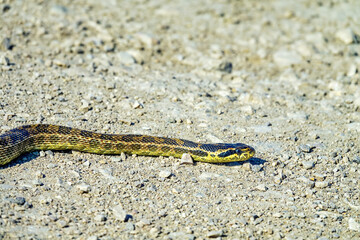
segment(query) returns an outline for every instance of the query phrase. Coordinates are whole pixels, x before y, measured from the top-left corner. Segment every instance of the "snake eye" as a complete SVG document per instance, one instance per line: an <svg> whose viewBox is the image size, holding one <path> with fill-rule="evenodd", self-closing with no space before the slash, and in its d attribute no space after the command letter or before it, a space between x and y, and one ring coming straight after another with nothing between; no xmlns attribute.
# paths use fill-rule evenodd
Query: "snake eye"
<svg viewBox="0 0 360 240"><path fill-rule="evenodd" d="M235 152L236 153L238 154L242 152L240 149L236 149Z"/></svg>

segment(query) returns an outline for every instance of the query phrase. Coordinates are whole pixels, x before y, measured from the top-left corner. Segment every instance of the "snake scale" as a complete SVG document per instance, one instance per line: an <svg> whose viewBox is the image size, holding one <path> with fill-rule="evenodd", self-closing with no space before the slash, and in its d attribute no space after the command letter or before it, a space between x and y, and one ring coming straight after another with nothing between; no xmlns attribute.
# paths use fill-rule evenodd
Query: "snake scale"
<svg viewBox="0 0 360 240"><path fill-rule="evenodd" d="M239 161L246 161L255 154L255 150L250 146L240 143L231 144L227 143L203 144L181 139L140 135L116 134L104 134L63 126L47 124L35 124L21 126L8 131L0 135L0 166L8 163L25 153L37 150L75 150L85 152L100 154L118 154L122 153L133 154L148 156L169 156L180 157L185 153L189 153L195 161L215 163L221 163Z"/></svg>

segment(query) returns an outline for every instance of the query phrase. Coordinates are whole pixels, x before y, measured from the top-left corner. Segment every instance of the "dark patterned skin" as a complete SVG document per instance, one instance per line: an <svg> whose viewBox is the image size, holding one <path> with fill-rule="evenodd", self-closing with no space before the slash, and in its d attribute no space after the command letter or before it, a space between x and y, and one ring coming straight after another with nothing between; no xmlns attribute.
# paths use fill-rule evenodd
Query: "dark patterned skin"
<svg viewBox="0 0 360 240"><path fill-rule="evenodd" d="M45 124L35 124L33 125L25 125L11 130L1 135L0 136L0 165L4 165L23 154L24 153L39 150L75 150L85 152L100 154L118 154L122 153L152 156L169 156L180 157L185 153L189 153L195 161L218 163L238 161L246 161L255 154L255 150L251 147L241 143L229 144L225 143L207 144L196 143L191 141L173 138L159 137L143 135L102 134L64 126Z"/></svg>

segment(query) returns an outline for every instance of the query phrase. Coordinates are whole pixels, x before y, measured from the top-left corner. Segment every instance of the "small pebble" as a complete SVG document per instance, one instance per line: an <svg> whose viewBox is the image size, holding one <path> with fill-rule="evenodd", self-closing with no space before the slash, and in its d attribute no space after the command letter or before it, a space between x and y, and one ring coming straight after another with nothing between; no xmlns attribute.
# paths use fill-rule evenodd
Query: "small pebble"
<svg viewBox="0 0 360 240"><path fill-rule="evenodd" d="M112 208L113 213L116 219L120 220L118 221L126 222L129 218L130 214L129 216L126 211L125 211L121 205L116 205L116 206Z"/></svg>
<svg viewBox="0 0 360 240"><path fill-rule="evenodd" d="M44 184L38 179L34 179L32 182L33 185L37 186L41 186Z"/></svg>
<svg viewBox="0 0 360 240"><path fill-rule="evenodd" d="M83 162L83 166L88 167L90 167L91 163L90 161L86 160Z"/></svg>
<svg viewBox="0 0 360 240"><path fill-rule="evenodd" d="M155 44L157 43L157 39L156 39L151 35L146 33L142 33L140 32L133 35L136 37L144 44L147 49L152 49Z"/></svg>
<svg viewBox="0 0 360 240"><path fill-rule="evenodd" d="M37 177L35 178L42 179L40 178L45 178L45 174L44 174L40 171L36 171L35 176Z"/></svg>
<svg viewBox="0 0 360 240"><path fill-rule="evenodd" d="M220 175L215 173L203 172L205 173L202 173L199 177L200 180L210 180L215 179L219 177L220 177Z"/></svg>
<svg viewBox="0 0 360 240"><path fill-rule="evenodd" d="M251 106L248 105L240 107L240 111L245 114L248 115L253 115L255 113L255 109Z"/></svg>
<svg viewBox="0 0 360 240"><path fill-rule="evenodd" d="M11 43L11 39L7 37L2 41L2 46L3 46L5 50L13 50L11 49L15 46ZM6 5L4 6L8 6L10 5ZM4 10L3 11L4 13Z"/></svg>
<svg viewBox="0 0 360 240"><path fill-rule="evenodd" d="M231 73L232 71L232 69L233 67L231 62L222 62L219 66L219 70L226 73Z"/></svg>
<svg viewBox="0 0 360 240"><path fill-rule="evenodd" d="M60 67L64 67L62 68L68 67L68 64L64 61L55 59L54 61L53 59L53 64L59 66Z"/></svg>
<svg viewBox="0 0 360 240"><path fill-rule="evenodd" d="M311 188L313 188L315 186L315 182L310 180L304 176L302 176L296 179L302 182L306 184L305 185Z"/></svg>
<svg viewBox="0 0 360 240"><path fill-rule="evenodd" d="M17 197L12 201L18 205L24 205L26 201L24 197Z"/></svg>
<svg viewBox="0 0 360 240"><path fill-rule="evenodd" d="M251 164L249 162L245 162L242 166L244 170L250 171L251 169Z"/></svg>
<svg viewBox="0 0 360 240"><path fill-rule="evenodd" d="M355 220L354 218L350 217L348 221L348 228L351 230L355 231L360 232L360 223Z"/></svg>
<svg viewBox="0 0 360 240"><path fill-rule="evenodd" d="M355 156L352 161L353 163L360 164L360 156Z"/></svg>
<svg viewBox="0 0 360 240"><path fill-rule="evenodd" d="M256 185L256 189L260 191L263 191L264 192L268 190L268 186L267 188L265 184L261 184L257 186Z"/></svg>
<svg viewBox="0 0 360 240"><path fill-rule="evenodd" d="M151 228L149 232L150 233L150 237L151 236L154 238L158 237L158 236L160 232L160 230L159 229L154 227L155 228Z"/></svg>
<svg viewBox="0 0 360 240"><path fill-rule="evenodd" d="M296 215L300 218L306 218L306 216L304 212L301 212Z"/></svg>
<svg viewBox="0 0 360 240"><path fill-rule="evenodd" d="M59 220L55 223L61 228L65 228L69 226L68 222L64 220Z"/></svg>
<svg viewBox="0 0 360 240"><path fill-rule="evenodd" d="M94 219L95 221L99 222L103 222L107 220L106 216L103 214L99 214L95 216Z"/></svg>
<svg viewBox="0 0 360 240"><path fill-rule="evenodd" d="M306 57L310 57L313 53L314 51L312 46L304 41L300 41L295 44L296 50L301 56Z"/></svg>
<svg viewBox="0 0 360 240"><path fill-rule="evenodd" d="M313 179L310 180L314 180L319 181L324 181L326 177L325 175L317 173L314 173L313 175Z"/></svg>
<svg viewBox="0 0 360 240"><path fill-rule="evenodd" d="M129 222L127 222L125 226L125 229L129 231L131 231L135 230L135 225L133 223Z"/></svg>
<svg viewBox="0 0 360 240"><path fill-rule="evenodd" d="M47 168L52 169L57 167L58 165L53 163L49 163L47 166Z"/></svg>
<svg viewBox="0 0 360 240"><path fill-rule="evenodd" d="M169 239L184 240L194 240L195 238L196 237L192 234L190 234L183 232L172 232L167 235L168 240Z"/></svg>
<svg viewBox="0 0 360 240"><path fill-rule="evenodd" d="M193 124L193 121L189 119L186 119L185 123L186 121L186 124L190 125Z"/></svg>
<svg viewBox="0 0 360 240"><path fill-rule="evenodd" d="M277 185L278 184L282 183L282 178L278 176L277 175L274 179L274 181Z"/></svg>
<svg viewBox="0 0 360 240"><path fill-rule="evenodd" d="M302 162L302 166L306 169L311 169L315 167L315 162L311 160L309 161L304 161Z"/></svg>
<svg viewBox="0 0 360 240"><path fill-rule="evenodd" d="M149 226L151 223L149 219L144 218L142 219L136 223L136 226L140 227Z"/></svg>
<svg viewBox="0 0 360 240"><path fill-rule="evenodd" d="M301 144L299 147L299 148L302 152L309 153L311 152L311 147L309 145L305 144Z"/></svg>
<svg viewBox="0 0 360 240"><path fill-rule="evenodd" d="M83 183L82 183L78 185L77 184L77 188L80 193L87 193L91 191L91 186L87 184Z"/></svg>
<svg viewBox="0 0 360 240"><path fill-rule="evenodd" d="M288 67L292 65L299 64L302 60L301 56L295 52L283 50L282 50L275 52L273 55L273 59L276 64L280 67Z"/></svg>
<svg viewBox="0 0 360 240"><path fill-rule="evenodd" d="M263 165L251 165L251 170L256 173L257 172L259 172L263 170Z"/></svg>
<svg viewBox="0 0 360 240"><path fill-rule="evenodd" d="M45 152L46 156L54 157L52 156L54 156L54 152L51 150L46 150Z"/></svg>
<svg viewBox="0 0 360 240"><path fill-rule="evenodd" d="M136 102L135 100L132 106L133 109L137 109L144 108L143 104L136 100Z"/></svg>
<svg viewBox="0 0 360 240"><path fill-rule="evenodd" d="M315 182L315 187L318 188L325 188L329 186L329 183L326 181L318 181L320 182Z"/></svg>
<svg viewBox="0 0 360 240"><path fill-rule="evenodd" d="M341 29L336 32L336 38L340 40L344 43L346 44L350 44L353 43L354 39L355 39L355 35L353 31L349 28L344 28L346 29Z"/></svg>
<svg viewBox="0 0 360 240"><path fill-rule="evenodd" d="M359 73L360 68L359 70L358 68L355 64L351 64L349 67L349 68L346 75L349 77L353 77L355 76L358 71Z"/></svg>
<svg viewBox="0 0 360 240"><path fill-rule="evenodd" d="M194 163L194 162L190 154L186 153L184 153L181 158L180 164L188 164L193 165Z"/></svg>
<svg viewBox="0 0 360 240"><path fill-rule="evenodd" d="M172 175L171 171L166 170L162 170L161 172L160 170L159 177L164 178L168 178Z"/></svg>
<svg viewBox="0 0 360 240"><path fill-rule="evenodd" d="M120 63L124 64L125 65L131 65L135 63L135 59L130 54L126 52L119 52L118 54L117 52L117 57Z"/></svg>
<svg viewBox="0 0 360 240"><path fill-rule="evenodd" d="M96 240L100 239L96 236L91 236L86 239L87 240Z"/></svg>
<svg viewBox="0 0 360 240"><path fill-rule="evenodd" d="M221 230L217 231L212 231L207 233L207 237L210 238L217 238L222 236L223 235L223 231Z"/></svg>
<svg viewBox="0 0 360 240"><path fill-rule="evenodd" d="M0 65L9 66L10 65L10 61L9 58L8 58L4 56L0 56Z"/></svg>

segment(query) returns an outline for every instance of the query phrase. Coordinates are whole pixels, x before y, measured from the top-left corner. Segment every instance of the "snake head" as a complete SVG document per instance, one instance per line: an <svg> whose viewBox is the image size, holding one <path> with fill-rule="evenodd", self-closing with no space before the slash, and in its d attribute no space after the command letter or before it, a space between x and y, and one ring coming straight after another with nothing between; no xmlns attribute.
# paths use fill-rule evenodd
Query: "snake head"
<svg viewBox="0 0 360 240"><path fill-rule="evenodd" d="M255 149L253 147L242 144L234 150L237 156L240 159L237 161L245 161L253 157L255 153Z"/></svg>
<svg viewBox="0 0 360 240"><path fill-rule="evenodd" d="M217 156L217 160L220 162L228 162L241 161L245 161L249 159L254 156L255 152L255 149L250 146L241 143L237 143L235 144L225 144L221 147L219 151L221 151Z"/></svg>

